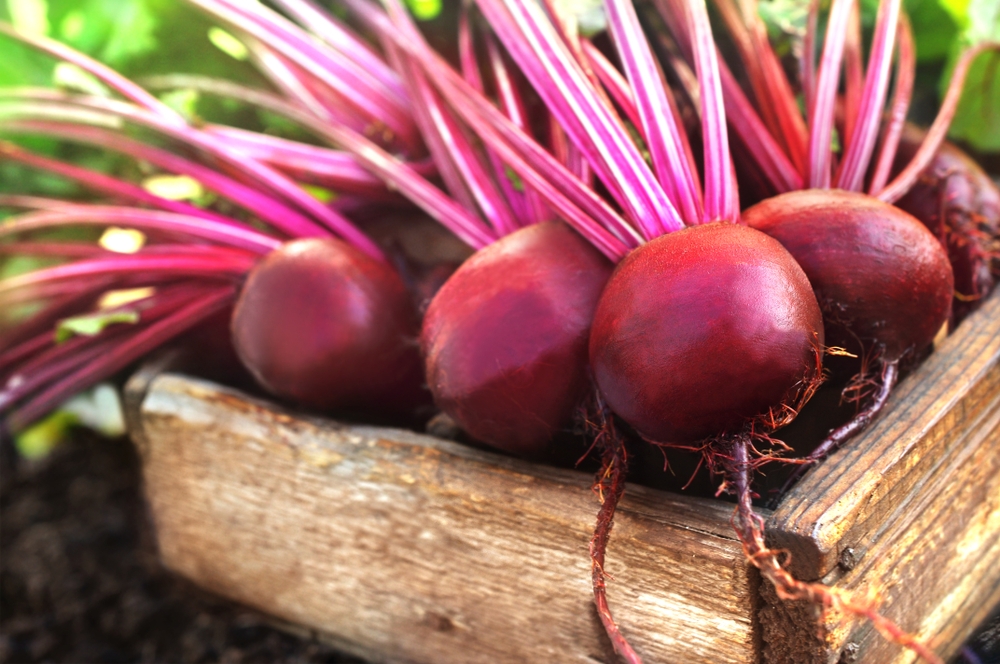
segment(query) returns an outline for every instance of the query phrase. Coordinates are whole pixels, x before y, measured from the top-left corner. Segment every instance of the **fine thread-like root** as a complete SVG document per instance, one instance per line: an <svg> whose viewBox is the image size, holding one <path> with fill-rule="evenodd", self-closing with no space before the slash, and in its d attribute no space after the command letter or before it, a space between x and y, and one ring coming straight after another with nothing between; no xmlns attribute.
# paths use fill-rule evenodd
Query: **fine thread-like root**
<svg viewBox="0 0 1000 664"><path fill-rule="evenodd" d="M823 442L809 455L809 459L815 461L821 460L835 450L847 440L866 428L884 407L887 402L888 398L898 379L898 360L882 363L881 380L869 406L859 412L849 421L831 432Z"/></svg>
<svg viewBox="0 0 1000 664"><path fill-rule="evenodd" d="M801 582L783 567L784 552L768 548L765 542L763 519L753 511L750 473L753 463L750 457L748 436L738 436L732 443L732 453L724 458L726 488L738 498L732 522L747 558L774 587L779 598L783 600L805 600L823 608L835 610L867 619L886 639L911 650L931 664L944 664L942 660L924 643L879 613L875 599L858 599L850 593L818 583Z"/></svg>
<svg viewBox="0 0 1000 664"><path fill-rule="evenodd" d="M595 604L602 623L615 651L629 664L642 664L642 660L621 633L610 611L606 595L606 574L604 570L605 555L617 506L625 490L625 478L627 471L627 455L623 438L616 430L612 415L603 401L598 395L594 420L587 422L594 436L594 446L601 454L602 464L593 488L601 501L594 533L589 546L592 563L592 578Z"/></svg>
<svg viewBox="0 0 1000 664"><path fill-rule="evenodd" d="M826 438L806 457L801 462L785 483L778 495L784 495L787 491L811 466L825 458L854 436L866 429L882 410L898 380L898 359L890 362L881 361L882 371L869 405L857 413L851 420L830 432Z"/></svg>

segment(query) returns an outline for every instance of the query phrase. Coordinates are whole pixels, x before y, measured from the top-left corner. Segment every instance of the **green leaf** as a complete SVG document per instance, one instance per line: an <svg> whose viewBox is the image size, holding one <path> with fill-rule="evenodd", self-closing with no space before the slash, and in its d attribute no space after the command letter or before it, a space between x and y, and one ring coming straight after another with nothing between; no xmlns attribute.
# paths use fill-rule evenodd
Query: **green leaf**
<svg viewBox="0 0 1000 664"><path fill-rule="evenodd" d="M809 4L800 0L766 0L759 3L757 7L759 17L764 21L772 40L779 39L786 35L792 35L801 36L805 34Z"/></svg>
<svg viewBox="0 0 1000 664"><path fill-rule="evenodd" d="M944 8L941 0L906 0L905 7L911 21L916 44L916 53L918 62L931 62L943 60L947 58L959 36L959 24L955 16Z"/></svg>
<svg viewBox="0 0 1000 664"><path fill-rule="evenodd" d="M199 92L194 89L179 89L166 92L159 95L159 99L165 104L182 115L186 120L191 121L197 118L197 105L200 98Z"/></svg>
<svg viewBox="0 0 1000 664"><path fill-rule="evenodd" d="M33 86L46 86L51 85L52 73L54 64L52 59L26 46L6 37L0 37L0 87Z"/></svg>
<svg viewBox="0 0 1000 664"><path fill-rule="evenodd" d="M64 17L60 23L59 32L62 39L68 41L73 41L79 39L86 27L86 17L83 11L72 11Z"/></svg>
<svg viewBox="0 0 1000 664"><path fill-rule="evenodd" d="M77 422L77 416L71 413L59 410L51 414L23 431L15 437L15 447L21 456L29 460L37 460L48 456L54 448L68 437L69 431Z"/></svg>
<svg viewBox="0 0 1000 664"><path fill-rule="evenodd" d="M320 186L308 184L300 184L299 186L314 198L324 203L329 203L336 200L337 196L336 192Z"/></svg>
<svg viewBox="0 0 1000 664"><path fill-rule="evenodd" d="M35 35L47 35L50 28L48 20L48 3L44 0L6 0L12 24L19 30L25 33Z"/></svg>
<svg viewBox="0 0 1000 664"><path fill-rule="evenodd" d="M126 431L121 400L117 391L111 384L103 383L73 397L60 406L57 410L15 436L15 447L21 456L29 460L38 460L50 454L59 444L68 439L72 428L78 426L85 426L109 437L116 437L124 435Z"/></svg>
<svg viewBox="0 0 1000 664"><path fill-rule="evenodd" d="M101 312L64 319L58 323L55 335L56 343L62 343L76 335L95 336L99 334L107 327L114 324L134 324L140 321L139 313L135 311L117 311L113 312Z"/></svg>
<svg viewBox="0 0 1000 664"><path fill-rule="evenodd" d="M952 122L949 132L949 138L964 141L980 152L1000 152L1000 54L988 52L979 56L970 69L956 115Z"/></svg>
<svg viewBox="0 0 1000 664"><path fill-rule="evenodd" d="M508 165L504 165L504 173L506 177L510 182L515 191L522 192L524 191L524 185L523 181L517 173Z"/></svg>
<svg viewBox="0 0 1000 664"><path fill-rule="evenodd" d="M100 59L113 67L117 67L130 60L154 50L158 46L154 33L158 22L154 12L147 2L132 1L125 4L119 0L100 0L102 9L106 8L111 19L109 32L106 43L99 54Z"/></svg>
<svg viewBox="0 0 1000 664"><path fill-rule="evenodd" d="M208 37L212 44L231 57L241 61L246 60L249 56L249 50L239 39L228 32L218 27L212 26L208 32Z"/></svg>
<svg viewBox="0 0 1000 664"><path fill-rule="evenodd" d="M992 50L979 56L970 68L958 109L949 129L949 138L964 141L980 152L1000 152L1000 56ZM954 66L962 51L969 46L986 41L1000 41L1000 3L995 0L940 0L941 4L956 20L962 28L961 36L952 46L950 57L939 85L942 95L950 83Z"/></svg>
<svg viewBox="0 0 1000 664"><path fill-rule="evenodd" d="M443 5L442 0L406 0L406 4L415 18L421 21L428 21L438 17L442 10Z"/></svg>
<svg viewBox="0 0 1000 664"><path fill-rule="evenodd" d="M160 0L47 0L49 6L48 19L52 26L56 26L56 36L73 47L119 70L134 59L150 54L158 45L154 34L158 25Z"/></svg>

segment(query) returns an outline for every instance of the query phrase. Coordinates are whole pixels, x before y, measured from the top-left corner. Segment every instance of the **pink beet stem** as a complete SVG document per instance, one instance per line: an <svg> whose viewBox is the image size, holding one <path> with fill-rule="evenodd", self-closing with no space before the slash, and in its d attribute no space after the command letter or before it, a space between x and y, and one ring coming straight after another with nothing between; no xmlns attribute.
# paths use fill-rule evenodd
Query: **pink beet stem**
<svg viewBox="0 0 1000 664"><path fill-rule="evenodd" d="M894 49L894 38L898 30L901 11L901 0L885 0L880 4L867 72L857 114L857 121L853 129L847 136L846 151L842 160L837 184L838 188L854 191L862 191L880 128L885 100L887 96L891 71L892 53Z"/></svg>
<svg viewBox="0 0 1000 664"><path fill-rule="evenodd" d="M966 77L975 58L987 50L1000 50L1000 43L986 42L966 50L959 59L952 74L952 78L937 116L927 132L923 142L910 162L877 196L881 200L892 203L899 199L910 189L933 159L946 135L949 126L956 112Z"/></svg>
<svg viewBox="0 0 1000 664"><path fill-rule="evenodd" d="M232 286L211 291L131 336L122 342L108 343L103 352L96 359L54 383L6 417L6 425L10 431L18 431L49 411L61 402L88 386L109 377L152 350L218 312L231 303L235 296L235 290Z"/></svg>
<svg viewBox="0 0 1000 664"><path fill-rule="evenodd" d="M832 175L832 133L834 125L834 112L842 58L854 0L833 0L816 85L815 98L809 110L809 128L810 132L809 155L809 187L814 188L829 188Z"/></svg>
<svg viewBox="0 0 1000 664"><path fill-rule="evenodd" d="M868 191L873 196L884 188L890 175L905 123L914 85L916 70L916 57L914 40L910 23L905 13L900 13L898 42L897 69L894 96L890 109L887 125L884 134L876 167Z"/></svg>
<svg viewBox="0 0 1000 664"><path fill-rule="evenodd" d="M281 241L234 223L219 224L213 221L167 212L126 207L93 205L78 205L57 209L24 214L7 220L0 228L0 239L16 234L70 225L125 226L148 232L165 232L216 243L261 254L269 253L281 245Z"/></svg>

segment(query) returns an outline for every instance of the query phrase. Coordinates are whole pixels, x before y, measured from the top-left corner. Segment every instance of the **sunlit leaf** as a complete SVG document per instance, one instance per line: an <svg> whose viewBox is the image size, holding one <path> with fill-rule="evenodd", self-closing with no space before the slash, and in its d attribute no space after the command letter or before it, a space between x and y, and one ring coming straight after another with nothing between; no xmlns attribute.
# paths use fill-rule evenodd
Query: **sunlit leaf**
<svg viewBox="0 0 1000 664"><path fill-rule="evenodd" d="M204 187L196 180L187 176L157 175L145 179L142 183L143 188L156 195L169 200L195 200L204 195Z"/></svg>
<svg viewBox="0 0 1000 664"><path fill-rule="evenodd" d="M592 36L606 30L609 25L602 0L556 0L554 4L562 18L572 20L576 25L580 33L585 36Z"/></svg>
<svg viewBox="0 0 1000 664"><path fill-rule="evenodd" d="M102 310L113 309L140 300L147 298L155 294L156 289L152 287L141 287L143 288L122 289L118 289L105 292L98 301L97 308Z"/></svg>
<svg viewBox="0 0 1000 664"><path fill-rule="evenodd" d="M96 96L107 97L111 96L110 90L94 76L73 64L65 62L56 63L53 73L53 82L55 86L73 91L80 92Z"/></svg>
<svg viewBox="0 0 1000 664"><path fill-rule="evenodd" d="M70 429L77 423L77 415L59 410L53 413L23 431L16 436L14 442L18 453L24 458L30 460L37 460L47 456L62 442L68 438Z"/></svg>
<svg viewBox="0 0 1000 664"><path fill-rule="evenodd" d="M48 20L48 4L46 0L6 0L12 24L19 30L28 34L41 35L48 34L50 28Z"/></svg>
<svg viewBox="0 0 1000 664"><path fill-rule="evenodd" d="M434 19L441 13L443 5L442 0L406 0L406 3L411 12L417 20L425 21Z"/></svg>
<svg viewBox="0 0 1000 664"><path fill-rule="evenodd" d="M145 235L141 231L134 229L127 229L115 227L109 227L103 233L98 242L100 246L109 251L119 253L130 254L139 251L145 243L146 239Z"/></svg>
<svg viewBox="0 0 1000 664"><path fill-rule="evenodd" d="M109 437L115 437L124 435L126 431L122 406L118 390L110 384L103 383L72 398L61 406L59 412L65 413L73 417L79 425L85 426Z"/></svg>
<svg viewBox="0 0 1000 664"><path fill-rule="evenodd" d="M218 27L211 27L208 32L208 37L212 44L231 57L237 60L246 60L249 56L249 50L240 40L228 32Z"/></svg>
<svg viewBox="0 0 1000 664"><path fill-rule="evenodd" d="M970 4L971 0L939 0L940 6L952 16L953 20L962 27L965 27L968 17Z"/></svg>
<svg viewBox="0 0 1000 664"><path fill-rule="evenodd" d="M91 336L96 336L111 325L120 324L134 324L140 321L139 313L134 311L117 311L115 312L103 312L68 318L64 319L58 323L55 334L56 343L62 343L76 335Z"/></svg>

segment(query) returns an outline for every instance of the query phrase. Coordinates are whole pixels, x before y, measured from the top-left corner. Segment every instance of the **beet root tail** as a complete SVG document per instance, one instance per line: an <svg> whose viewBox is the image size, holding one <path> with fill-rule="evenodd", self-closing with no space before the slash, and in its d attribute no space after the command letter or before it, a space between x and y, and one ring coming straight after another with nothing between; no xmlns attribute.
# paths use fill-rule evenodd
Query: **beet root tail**
<svg viewBox="0 0 1000 664"><path fill-rule="evenodd" d="M589 550L592 562L592 576L594 599L598 614L615 651L629 664L642 664L642 660L621 632L611 613L606 596L606 575L604 571L605 556L617 506L625 490L625 479L627 471L627 457L623 438L617 433L610 411L599 397L595 420L589 423L595 433L594 445L600 452L603 461L594 486L602 502L598 515L594 533L589 545Z"/></svg>
<svg viewBox="0 0 1000 664"><path fill-rule="evenodd" d="M811 583L800 581L784 568L781 561L782 552L768 547L765 542L763 519L753 511L750 478L749 442L745 436L734 441L731 454L724 459L727 486L737 496L737 506L733 519L733 524L747 558L774 587L778 597L784 600L804 600L827 609L834 609L869 620L878 632L890 641L909 649L931 664L945 664L922 640L904 631L892 621L879 613L875 602L854 597L850 593L818 583Z"/></svg>
<svg viewBox="0 0 1000 664"><path fill-rule="evenodd" d="M880 378L876 382L876 389L869 404L847 422L833 430L827 436L804 460L789 477L778 496L783 496L801 477L808 469L834 452L848 440L866 429L884 408L898 380L898 359L889 362L881 361L882 369Z"/></svg>

